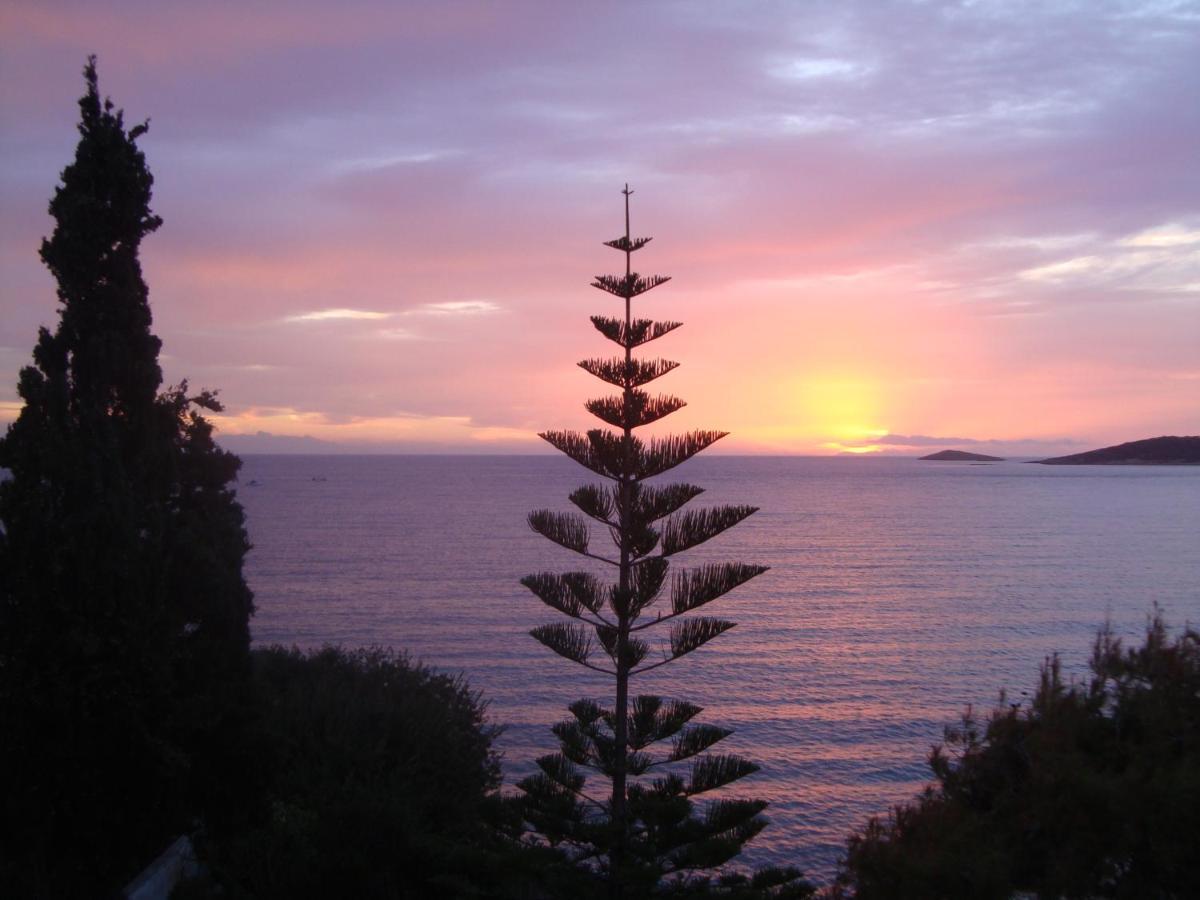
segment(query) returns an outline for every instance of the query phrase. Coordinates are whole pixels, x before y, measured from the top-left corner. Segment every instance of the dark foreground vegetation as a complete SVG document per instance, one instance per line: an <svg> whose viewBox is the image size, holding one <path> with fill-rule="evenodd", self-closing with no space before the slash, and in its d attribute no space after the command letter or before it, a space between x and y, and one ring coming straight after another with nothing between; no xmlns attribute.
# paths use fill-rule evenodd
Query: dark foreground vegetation
<svg viewBox="0 0 1200 900"><path fill-rule="evenodd" d="M579 869L562 853L528 837L520 823L526 814L521 799L501 796L499 761L491 745L498 730L486 722L484 702L461 679L440 674L387 651L325 649L311 654L275 647L253 652L253 689L256 700L254 807L238 827L198 837L206 873L175 892L183 900L210 898L448 898L608 898L610 885L603 875ZM767 880L733 876L655 891L655 896L744 898L803 895L767 892ZM648 889L630 895L650 896Z"/></svg>
<svg viewBox="0 0 1200 900"><path fill-rule="evenodd" d="M241 462L215 445L204 411L221 409L211 392L190 393L186 383L164 389L139 256L140 242L162 224L149 205L153 181L137 143L146 125L126 129L121 112L100 99L93 60L86 69L87 90L80 102L79 143L49 206L56 226L39 253L56 282L60 317L55 330L40 329L31 364L20 372L18 391L24 406L0 444L0 466L11 473L0 492L0 897L101 897L128 878L198 817L219 828L235 823L245 798L253 760L247 758L250 593L241 574L249 546L232 484Z"/></svg>
<svg viewBox="0 0 1200 900"><path fill-rule="evenodd" d="M176 892L183 897L276 898L410 898L521 896L506 891L532 877L519 871L527 858L531 871L540 860L519 855L519 847L504 835L505 810L498 793L500 771L482 701L461 679L439 674L387 651L325 649L311 654L275 647L253 652L257 773L253 808L237 828L201 835L197 843L208 870L204 877Z"/></svg>
<svg viewBox="0 0 1200 900"><path fill-rule="evenodd" d="M850 840L840 889L863 900L913 898L1009 898L1018 890L1044 898L1200 898L1200 866L1196 857L1200 832L1200 632L1188 628L1172 639L1159 615L1154 616L1141 646L1127 649L1106 629L1097 637L1087 682L1064 683L1057 660L1047 662L1030 705L1001 703L983 723L969 712L930 758L936 783L914 802L898 807L887 820L874 820Z"/></svg>

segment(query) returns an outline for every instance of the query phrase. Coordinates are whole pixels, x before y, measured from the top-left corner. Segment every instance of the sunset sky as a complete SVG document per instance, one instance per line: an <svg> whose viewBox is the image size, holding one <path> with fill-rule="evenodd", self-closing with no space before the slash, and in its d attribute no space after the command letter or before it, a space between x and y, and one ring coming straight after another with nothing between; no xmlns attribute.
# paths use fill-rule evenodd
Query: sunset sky
<svg viewBox="0 0 1200 900"><path fill-rule="evenodd" d="M100 86L134 122L152 119L142 145L156 181L153 208L166 222L141 248L167 380L220 389L228 410L218 423L230 446L240 450L542 452L538 429L593 426L581 402L606 390L574 362L615 350L590 326L589 313L618 314L619 301L588 286L593 275L617 270L624 257L600 244L622 233L621 186L633 187L633 232L656 236L634 259L641 271L674 278L635 304L635 313L686 323L650 349L683 365L654 386L690 401L664 425L729 429L726 453L913 452L952 446L1034 454L1200 430L1200 2L1085 2L320 3L4 2L0 20L0 422L17 415L16 379L42 325L56 321L53 282L36 257L57 175L72 157L85 56L99 55Z"/></svg>

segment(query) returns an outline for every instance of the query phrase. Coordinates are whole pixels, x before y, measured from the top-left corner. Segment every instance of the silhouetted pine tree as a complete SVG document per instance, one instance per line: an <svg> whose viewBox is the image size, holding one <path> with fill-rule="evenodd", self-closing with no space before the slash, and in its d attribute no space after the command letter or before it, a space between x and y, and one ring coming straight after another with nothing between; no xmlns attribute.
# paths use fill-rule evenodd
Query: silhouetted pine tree
<svg viewBox="0 0 1200 900"><path fill-rule="evenodd" d="M49 205L57 226L40 254L56 281L61 314L55 332L41 328L31 365L20 372L21 413L0 443L0 463L12 476L0 485L0 766L4 781L3 837L0 841L0 892L9 896L103 896L141 868L198 814L213 820L237 806L242 744L239 739L248 674L250 594L241 573L248 546L241 509L229 487L241 463L217 447L200 409L220 410L212 393L188 396L186 383L160 394L159 340L151 331L151 316L138 256L140 241L162 224L149 208L153 180L136 142L148 126L125 129L122 113L99 97L94 56L86 66L77 151Z"/></svg>
<svg viewBox="0 0 1200 900"><path fill-rule="evenodd" d="M534 628L533 637L564 658L612 678L614 693L609 700L580 699L569 707L572 716L554 727L561 751L538 759L540 772L522 781L527 820L534 829L581 864L594 866L607 876L613 896L636 896L683 887L690 874L725 864L766 825L763 800L721 798L698 809L693 799L755 772L759 767L740 756L706 752L732 731L713 725L692 723L702 708L684 700L630 694L631 678L685 656L735 626L731 620L691 614L766 570L764 566L733 562L669 571L671 558L718 535L757 511L751 506L721 506L686 512L681 509L703 489L689 484L651 485L648 480L679 465L724 436L724 431L702 431L642 441L633 432L678 410L685 402L671 395L650 395L643 386L678 367L672 360L634 358L634 349L670 333L682 323L632 317L632 299L668 281L667 277L633 272L631 257L651 240L632 237L629 228L629 186L625 186L625 235L605 244L625 255L625 274L598 276L592 285L624 301L624 317L592 316L595 329L622 349L617 357L586 359L579 366L622 392L586 402L586 409L610 427L580 433L549 430L539 436L610 483L582 485L568 497L583 515L539 509L528 516L531 529L565 548L611 566L617 581L607 584L589 572L541 573L521 580L545 604L573 620ZM764 892L787 885L801 897L807 890L794 870L759 872L754 886ZM608 556L592 547L588 518L610 535L617 554ZM610 779L612 788L597 796L586 789L588 772ZM649 640L657 632L663 637L656 651Z"/></svg>

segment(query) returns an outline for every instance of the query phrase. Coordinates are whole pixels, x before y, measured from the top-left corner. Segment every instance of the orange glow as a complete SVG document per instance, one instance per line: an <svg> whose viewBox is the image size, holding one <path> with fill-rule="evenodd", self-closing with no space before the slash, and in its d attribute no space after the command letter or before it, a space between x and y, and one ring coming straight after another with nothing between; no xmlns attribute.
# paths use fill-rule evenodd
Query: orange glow
<svg viewBox="0 0 1200 900"><path fill-rule="evenodd" d="M321 413L300 411L289 408L255 408L233 415L222 414L211 417L218 430L218 437L234 435L253 435L260 432L289 437L307 437L359 446L382 445L398 442L470 445L525 444L529 449L540 448L537 436L524 429L475 425L468 416L419 416L357 417L346 420L334 420Z"/></svg>
<svg viewBox="0 0 1200 900"><path fill-rule="evenodd" d="M867 455L882 452L885 448L881 445L875 444L851 446L844 445L837 442L829 442L823 445L824 447L839 453L847 453L855 455Z"/></svg>
<svg viewBox="0 0 1200 900"><path fill-rule="evenodd" d="M876 438L887 433L887 429L876 426L880 412L880 389L877 382L858 376L827 375L805 377L797 387L797 417L815 431L835 438L861 440L868 438Z"/></svg>

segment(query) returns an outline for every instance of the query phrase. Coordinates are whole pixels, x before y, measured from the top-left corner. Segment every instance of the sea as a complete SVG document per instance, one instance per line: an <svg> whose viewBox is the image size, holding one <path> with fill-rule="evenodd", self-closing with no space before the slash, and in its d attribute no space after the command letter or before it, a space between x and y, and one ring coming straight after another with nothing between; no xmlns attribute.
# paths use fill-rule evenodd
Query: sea
<svg viewBox="0 0 1200 900"><path fill-rule="evenodd" d="M1006 690L1006 703L1028 703L1044 660L1057 653L1069 678L1084 679L1096 632L1107 623L1128 641L1138 641L1156 606L1170 625L1200 624L1200 467L940 463L898 458L737 457L700 456L656 480L693 483L706 489L691 505L750 504L761 509L742 524L677 558L677 566L734 560L771 566L769 571L707 607L705 613L736 621L734 629L699 650L634 680L633 691L686 699L705 708L698 720L736 730L717 748L749 757L762 770L725 790L729 795L767 799L770 825L747 847L741 865L795 864L820 883L832 878L849 834L929 784L928 753L969 706L986 715ZM259 456L246 455L238 489L253 546L245 568L258 608L251 628L256 644L394 647L432 668L465 675L503 731L497 742L508 788L533 769L533 760L557 748L550 728L577 698L612 696L607 679L556 656L528 635L530 628L562 619L518 583L524 574L597 568L530 531L525 516L536 508L570 512L569 491L597 478L564 457L544 456ZM591 544L599 553L610 537L597 527Z"/></svg>

